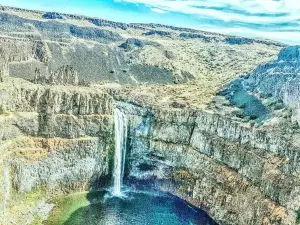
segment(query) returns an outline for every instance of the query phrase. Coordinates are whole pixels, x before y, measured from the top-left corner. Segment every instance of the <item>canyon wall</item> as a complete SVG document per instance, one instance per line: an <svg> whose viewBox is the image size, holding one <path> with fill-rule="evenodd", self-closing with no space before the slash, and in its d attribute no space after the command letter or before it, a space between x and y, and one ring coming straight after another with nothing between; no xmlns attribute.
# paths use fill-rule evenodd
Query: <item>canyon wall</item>
<svg viewBox="0 0 300 225"><path fill-rule="evenodd" d="M296 212L300 206L300 188L299 177L300 165L299 146L293 145L293 136L287 136L279 135L268 130L251 128L246 124L242 124L225 117L206 111L191 112L187 111L168 112L143 110L129 105L122 105L124 111L128 113L130 120L130 134L128 147L129 151L127 170L128 181L135 185L151 185L156 188L171 192L204 209L220 224L296 224Z"/></svg>
<svg viewBox="0 0 300 225"><path fill-rule="evenodd" d="M0 132L1 136L1 182L0 191L3 202L3 212L18 202L16 196L42 189L55 193L67 193L79 191L93 190L110 185L113 165L114 145L113 110L116 106L128 116L129 122L125 181L134 186L146 185L174 194L203 209L220 224L295 224L300 201L300 186L299 182L300 162L299 147L297 143L298 135L293 133L282 133L262 127L255 128L248 123L243 123L207 110L198 110L178 109L162 110L147 108L115 100L109 89L93 89L85 87L67 87L19 84L9 85L5 82L0 85L1 103L2 107ZM3 218L13 215L8 213Z"/></svg>
<svg viewBox="0 0 300 225"><path fill-rule="evenodd" d="M0 180L1 215L0 224L12 224L16 223L31 224L35 216L45 213L39 211L47 206L47 203L36 204L42 200L38 199L26 204L28 199L27 194L41 192L56 194L96 190L101 187L110 186L113 153L114 149L112 109L112 98L100 90L93 91L83 87L79 90L75 87L64 88L56 87L47 87L39 85L28 85L25 81L21 84L15 85L4 83L0 84L1 105L0 122L0 149L1 153ZM14 209L19 205L24 205L20 212ZM47 194L45 194L41 199L47 198Z"/></svg>

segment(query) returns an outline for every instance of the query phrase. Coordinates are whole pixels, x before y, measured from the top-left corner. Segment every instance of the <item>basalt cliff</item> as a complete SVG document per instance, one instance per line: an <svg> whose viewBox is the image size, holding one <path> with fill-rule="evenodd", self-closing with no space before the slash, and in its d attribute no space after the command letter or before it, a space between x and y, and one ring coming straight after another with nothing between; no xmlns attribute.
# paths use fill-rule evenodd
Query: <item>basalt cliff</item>
<svg viewBox="0 0 300 225"><path fill-rule="evenodd" d="M43 224L54 205L47 200L55 195L83 191L92 191L111 185L114 160L114 114L116 107L128 117L125 175L124 180L128 185L159 189L173 194L206 211L218 224L255 225L292 225L300 223L300 91L299 81L300 61L300 47L286 45L269 40L245 38L154 24L123 24L85 16L36 11L0 6L0 224Z"/></svg>

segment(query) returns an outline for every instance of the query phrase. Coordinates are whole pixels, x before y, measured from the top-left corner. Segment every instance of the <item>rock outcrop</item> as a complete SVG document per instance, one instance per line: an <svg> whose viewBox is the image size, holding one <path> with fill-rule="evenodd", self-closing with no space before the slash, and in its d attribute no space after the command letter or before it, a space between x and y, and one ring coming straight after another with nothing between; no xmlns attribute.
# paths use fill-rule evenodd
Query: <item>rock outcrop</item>
<svg viewBox="0 0 300 225"><path fill-rule="evenodd" d="M299 103L300 95L300 75L299 77L300 69L300 60L299 56L300 48L299 46L293 46L282 49L276 60L270 62L259 66L255 70L232 82L225 89L225 96L229 93L235 93L229 98L234 99L236 95L239 101L243 101L243 99L247 98L247 102L251 101L252 102L251 107L255 106L259 108L257 114L266 114L266 110L262 110L261 102L266 101L277 103L281 102L293 110L293 120L300 123L300 107ZM245 102L235 102L237 105L247 103ZM255 99L256 103L252 103L255 101L250 99ZM242 94L245 97L241 97ZM257 97L250 97L255 96Z"/></svg>
<svg viewBox="0 0 300 225"><path fill-rule="evenodd" d="M78 74L78 72L72 68L73 67L66 65L68 66L63 66L59 68L54 72L51 72L50 76L48 78L47 76L42 74L40 70L37 68L35 72L35 77L33 81L33 83L38 84L42 84L61 85L73 85L75 86L81 84L86 84L88 83L83 80L79 81Z"/></svg>
<svg viewBox="0 0 300 225"><path fill-rule="evenodd" d="M7 79L9 76L9 68L8 63L1 63L0 66L0 82L4 82L8 80Z"/></svg>

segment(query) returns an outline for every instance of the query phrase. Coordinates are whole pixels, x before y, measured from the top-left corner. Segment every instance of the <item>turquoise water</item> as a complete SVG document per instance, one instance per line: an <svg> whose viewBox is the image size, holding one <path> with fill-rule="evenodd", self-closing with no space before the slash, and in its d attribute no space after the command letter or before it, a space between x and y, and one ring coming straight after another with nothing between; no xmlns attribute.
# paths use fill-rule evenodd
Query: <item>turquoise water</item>
<svg viewBox="0 0 300 225"><path fill-rule="evenodd" d="M66 225L215 225L216 223L203 211L189 205L178 198L163 193L151 192L127 192L124 197L112 197L108 191L99 192L88 194L87 197L90 203L88 206L80 208L73 212L66 222L63 223Z"/></svg>

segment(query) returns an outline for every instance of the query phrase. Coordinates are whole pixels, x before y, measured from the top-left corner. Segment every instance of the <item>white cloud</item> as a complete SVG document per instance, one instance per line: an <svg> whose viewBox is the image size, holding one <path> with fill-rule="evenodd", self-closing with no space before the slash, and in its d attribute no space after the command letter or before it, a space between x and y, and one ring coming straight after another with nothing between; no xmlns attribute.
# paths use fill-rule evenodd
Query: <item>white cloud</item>
<svg viewBox="0 0 300 225"><path fill-rule="evenodd" d="M245 36L245 29L247 29L248 36L259 36L272 39L283 40L290 43L295 41L299 42L300 38L300 33L295 31L300 31L300 4L299 0L119 0L122 1L137 4L142 4L148 7L153 11L157 11L161 10L164 12L175 12L190 15L198 21L200 25L206 26L208 30L219 32L238 34ZM222 21L217 25L210 25L212 24L216 24L216 21Z"/></svg>
<svg viewBox="0 0 300 225"><path fill-rule="evenodd" d="M243 36L268 39L280 41L286 43L295 44L299 43L300 37L300 33L296 32L292 32L281 30L283 31L270 31L272 32L264 31L260 31L255 29L243 28L222 28L218 27L211 28L213 27L202 26L204 27L198 27L198 29L213 32L232 35Z"/></svg>
<svg viewBox="0 0 300 225"><path fill-rule="evenodd" d="M167 11L157 8L151 8L150 7L151 11L158 13L163 14L167 13Z"/></svg>
<svg viewBox="0 0 300 225"><path fill-rule="evenodd" d="M201 15L203 17L209 17L218 19L226 21L234 21L258 23L273 23L293 21L299 19L300 19L300 7L299 0L283 0L279 1L269 0L218 0L214 1L202 0L122 0L127 2L144 4L152 8L159 9L165 11L177 12L187 14ZM283 16L264 16L256 15L261 13L276 14L281 13L285 13L289 15ZM243 11L248 14L239 13L236 10ZM219 7L219 9L211 8L212 7ZM230 9L234 9L235 11L230 11Z"/></svg>

